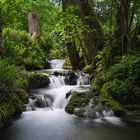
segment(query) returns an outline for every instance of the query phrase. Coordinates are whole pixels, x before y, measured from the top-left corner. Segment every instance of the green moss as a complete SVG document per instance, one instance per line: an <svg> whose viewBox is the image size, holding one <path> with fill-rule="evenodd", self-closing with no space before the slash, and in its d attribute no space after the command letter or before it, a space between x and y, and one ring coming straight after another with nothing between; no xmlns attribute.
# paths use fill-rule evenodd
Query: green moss
<svg viewBox="0 0 140 140"><path fill-rule="evenodd" d="M29 89L33 89L38 88L47 87L49 85L50 81L47 75L46 75L39 73L30 73L28 81L29 85Z"/></svg>
<svg viewBox="0 0 140 140"><path fill-rule="evenodd" d="M18 89L17 92L18 97L20 101L21 101L23 105L28 103L28 98L29 98L28 94L25 90L21 89Z"/></svg>
<svg viewBox="0 0 140 140"><path fill-rule="evenodd" d="M83 93L74 92L72 95L71 99L70 100L65 109L66 112L72 114L73 114L75 108L82 107L88 104L89 100L89 98L87 94Z"/></svg>
<svg viewBox="0 0 140 140"><path fill-rule="evenodd" d="M72 69L72 67L69 59L67 58L64 63L63 68L66 69Z"/></svg>
<svg viewBox="0 0 140 140"><path fill-rule="evenodd" d="M97 92L101 92L100 91L105 81L104 80L103 74L100 74L96 75L96 76L92 81L91 85L93 89Z"/></svg>
<svg viewBox="0 0 140 140"><path fill-rule="evenodd" d="M121 116L125 113L125 111L119 102L115 101L114 99L110 97L106 98L100 97L102 98L100 98L102 103L103 103L113 110L113 111L115 115L120 117Z"/></svg>
<svg viewBox="0 0 140 140"><path fill-rule="evenodd" d="M13 109L14 110L13 115L16 116L20 115L22 112L22 103L20 99L19 100L18 96L13 96L10 104L12 105Z"/></svg>
<svg viewBox="0 0 140 140"><path fill-rule="evenodd" d="M91 65L87 65L83 68L83 72L88 73L93 73L93 66Z"/></svg>

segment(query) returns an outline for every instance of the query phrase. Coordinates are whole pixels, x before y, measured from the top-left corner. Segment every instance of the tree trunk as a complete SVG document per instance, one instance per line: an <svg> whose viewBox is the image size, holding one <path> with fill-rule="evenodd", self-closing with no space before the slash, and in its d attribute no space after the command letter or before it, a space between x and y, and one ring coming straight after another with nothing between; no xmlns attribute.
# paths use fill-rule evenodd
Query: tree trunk
<svg viewBox="0 0 140 140"><path fill-rule="evenodd" d="M37 14L34 12L30 12L28 15L29 31L30 35L34 37L38 36L40 32L38 19Z"/></svg>
<svg viewBox="0 0 140 140"><path fill-rule="evenodd" d="M131 44L132 46L131 38L129 34L129 24L128 26L129 20L129 11L131 0L121 0L119 1L120 2L116 1L116 7L117 5L116 10L117 10L116 19L115 34L114 33L115 37L115 38L117 41L118 46L121 47L120 51L122 55L127 53L128 52L129 52Z"/></svg>
<svg viewBox="0 0 140 140"><path fill-rule="evenodd" d="M103 33L101 29L101 27L97 19L96 18L92 9L91 0L63 0L62 3L63 3L63 7L67 8L68 6L73 5L78 7L77 11L75 13L83 22L90 30L86 29L83 34L84 43L85 51L86 49L85 56L86 60L88 64L92 64L95 65L95 62L94 57L96 56L97 52L101 47L103 40Z"/></svg>
<svg viewBox="0 0 140 140"><path fill-rule="evenodd" d="M80 69L80 57L78 52L77 49L75 42L75 40L72 36L71 39L66 40L65 43L67 50L68 55L73 69L74 70ZM64 12L69 4L70 4L69 1L65 0L62 1L63 8ZM71 30L69 26L66 26L65 31L66 35L70 37L70 34Z"/></svg>

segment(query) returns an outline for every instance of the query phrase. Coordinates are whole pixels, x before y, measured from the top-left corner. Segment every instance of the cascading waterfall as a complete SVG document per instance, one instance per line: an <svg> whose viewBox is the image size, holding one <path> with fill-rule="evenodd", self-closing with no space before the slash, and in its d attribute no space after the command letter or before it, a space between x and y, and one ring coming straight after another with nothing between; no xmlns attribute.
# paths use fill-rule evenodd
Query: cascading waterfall
<svg viewBox="0 0 140 140"><path fill-rule="evenodd" d="M50 83L49 87L46 89L40 90L42 89L37 90L37 93L34 94L34 98L30 99L29 104L27 108L27 110L34 110L37 108L49 108L53 109L60 108L65 108L66 105L68 101L68 99L66 99L66 94L71 91L74 90L78 92L82 92L84 91L85 93L90 90L90 78L89 74L86 74L82 72L78 71L78 72L67 71L66 70L64 74L62 69L64 61L65 60L60 60L57 59L50 61L51 65L52 70L53 68L53 73L52 73L49 75ZM88 105L83 108L76 108L75 111L76 112L82 111L84 114L82 115L86 118L94 118L94 119L103 117L114 116L113 111L108 108L100 103L99 97L95 97L94 99L92 98L89 103ZM73 82L76 84L70 85L72 83L71 80L77 82ZM56 70L61 69L61 72Z"/></svg>
<svg viewBox="0 0 140 140"><path fill-rule="evenodd" d="M99 97L94 97L94 98L90 100L89 105L88 104L85 108L84 106L84 117L87 118L91 118L98 119L104 117L113 117L114 115L113 111L109 108L101 103L99 99Z"/></svg>
<svg viewBox="0 0 140 140"><path fill-rule="evenodd" d="M92 95L92 91L90 88L90 80L89 76L84 74L80 74L80 72L73 72L72 74L67 71L67 73L60 74L54 75L53 72L57 70L55 68L52 73L51 69L49 72L45 70L49 76L51 82L49 87L40 89L32 90L29 101L29 105L25 106L27 111L23 113L21 118L17 120L11 125L2 131L0 131L0 139L5 140L26 140L24 139L36 140L40 139L41 140L47 139L52 140L67 140L65 139L74 140L94 140L92 139L100 140L102 139L107 140L111 139L112 140L125 140L123 139L132 140L138 140L140 136L138 127L126 127L122 121L118 118L114 117L113 111L101 103L98 96L90 96L90 92ZM89 104L85 106L85 105L81 106L79 105L75 108L74 112L82 111L82 115L86 119L80 119L66 113L64 109L68 102L71 98L71 94L76 91L81 93L85 94L89 97L91 97ZM63 72L62 68L60 72Z"/></svg>
<svg viewBox="0 0 140 140"><path fill-rule="evenodd" d="M53 75L52 75L48 78L50 78L50 86L49 84L50 88L57 88L61 86L65 85L65 77L63 76L57 76L57 77Z"/></svg>
<svg viewBox="0 0 140 140"><path fill-rule="evenodd" d="M52 69L62 69L64 62L64 60L63 60L56 59L49 61Z"/></svg>
<svg viewBox="0 0 140 140"><path fill-rule="evenodd" d="M77 80L77 85L90 85L90 79L89 74L86 74L81 72L78 76L79 78Z"/></svg>

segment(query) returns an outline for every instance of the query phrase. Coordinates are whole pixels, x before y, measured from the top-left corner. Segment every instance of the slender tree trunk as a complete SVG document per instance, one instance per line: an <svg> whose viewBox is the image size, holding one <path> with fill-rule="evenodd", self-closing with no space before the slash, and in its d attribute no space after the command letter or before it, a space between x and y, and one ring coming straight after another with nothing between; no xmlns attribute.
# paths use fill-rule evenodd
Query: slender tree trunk
<svg viewBox="0 0 140 140"><path fill-rule="evenodd" d="M77 49L75 42L75 39L71 37L71 39L65 41L65 43L67 50L68 55L73 69L75 70L80 69L80 63L79 65L80 59L80 57L78 52ZM70 3L68 2L70 1L63 0L62 3L63 8L64 12L65 10ZM65 31L66 35L69 36L70 36L70 34L71 30L69 26L66 26Z"/></svg>
<svg viewBox="0 0 140 140"><path fill-rule="evenodd" d="M117 8L116 6L117 12L116 19L115 34L115 39L116 39L118 43L118 47L119 46L121 47L120 51L121 49L121 53L122 55L127 53L128 52L129 52L131 44L132 46L131 38L129 32L129 11L131 0L121 0L118 2L117 0L116 3Z"/></svg>
<svg viewBox="0 0 140 140"><path fill-rule="evenodd" d="M29 28L29 32L31 36L36 37L39 35L40 31L39 27L39 23L37 15L35 12L31 12L29 13L28 14L28 18Z"/></svg>
<svg viewBox="0 0 140 140"><path fill-rule="evenodd" d="M85 51L85 57L88 64L93 64L94 67L95 63L94 57L96 56L97 52L100 48L103 41L103 33L101 29L101 27L97 19L96 18L92 9L91 0L63 0L63 7L67 8L68 6L73 5L78 7L78 9L75 13L83 22L87 27L88 25L89 31L87 28L84 32L83 35Z"/></svg>

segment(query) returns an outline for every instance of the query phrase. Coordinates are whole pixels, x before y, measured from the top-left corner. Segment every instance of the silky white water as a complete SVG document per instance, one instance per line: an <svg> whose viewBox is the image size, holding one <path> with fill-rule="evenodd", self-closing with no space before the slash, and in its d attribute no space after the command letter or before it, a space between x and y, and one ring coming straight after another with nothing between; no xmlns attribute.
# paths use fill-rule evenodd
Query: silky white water
<svg viewBox="0 0 140 140"><path fill-rule="evenodd" d="M120 118L114 117L111 111L107 112L103 110L104 117L100 117L96 119L92 119L87 117L86 119L82 119L75 117L77 116L67 114L64 109L70 98L66 99L66 93L72 90L81 91L90 90L89 85L84 85L84 82L82 82L82 77L79 82L81 83L77 82L78 85L65 85L65 76L58 76L50 75L50 80L51 82L48 88L38 89L33 91L35 98L39 100L42 103L40 108L34 105L35 99L30 99L30 103L27 107L27 111L22 114L21 118L15 121L7 128L0 132L0 140L138 140L140 136L140 132L138 127L134 125L129 125L122 122ZM88 112L90 112L93 105L92 100L85 110ZM61 66L56 64L55 66Z"/></svg>

